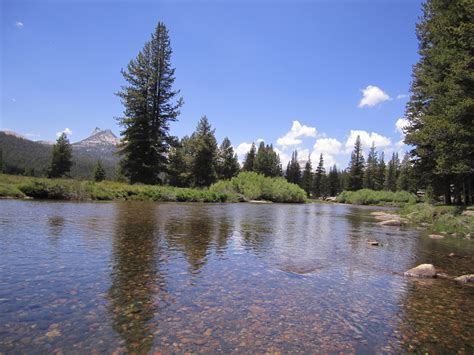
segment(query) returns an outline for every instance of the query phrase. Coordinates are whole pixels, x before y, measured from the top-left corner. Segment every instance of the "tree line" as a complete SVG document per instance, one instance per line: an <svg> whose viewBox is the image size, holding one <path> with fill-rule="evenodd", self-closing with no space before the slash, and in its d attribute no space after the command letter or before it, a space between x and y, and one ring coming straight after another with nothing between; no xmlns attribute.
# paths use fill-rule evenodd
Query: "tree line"
<svg viewBox="0 0 474 355"><path fill-rule="evenodd" d="M445 203L472 203L474 196L474 91L472 34L473 26L473 7L465 0L428 0L423 6L423 16L417 26L420 60L414 67L410 98L406 110L405 143L410 145L411 151L401 160L395 152L386 164L384 154L376 152L376 147L372 146L365 160L358 136L347 170L338 170L335 165L326 172L322 153L314 171L309 157L302 169L299 163L297 152L293 153L284 174L280 158L271 145L261 142L257 148L253 143L241 169L231 143L226 137L218 147L213 128L204 115L193 134L179 139L170 134L170 124L178 119L183 101L174 87L175 71L171 64L172 52L168 30L160 21L150 39L122 73L126 83L118 93L124 107L124 115L118 119L122 135L120 171L122 176L132 183L159 184L205 187L220 179L229 179L241 171L254 171L267 176L285 176L288 181L300 185L308 195L316 198L336 195L343 190L357 190L363 188L394 191L399 190L416 191L420 188L435 199L443 194ZM53 176L55 163L53 158L51 170Z"/></svg>

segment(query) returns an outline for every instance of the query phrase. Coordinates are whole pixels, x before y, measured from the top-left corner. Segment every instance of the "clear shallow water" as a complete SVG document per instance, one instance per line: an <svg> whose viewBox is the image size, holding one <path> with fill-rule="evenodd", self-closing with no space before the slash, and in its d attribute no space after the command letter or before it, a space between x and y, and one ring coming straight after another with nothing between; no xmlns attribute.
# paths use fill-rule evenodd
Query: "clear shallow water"
<svg viewBox="0 0 474 355"><path fill-rule="evenodd" d="M424 262L432 263L451 275L474 273L474 242L456 239L432 240L418 230L378 226L369 213L372 209L339 205L166 204L148 203L74 203L15 201L0 201L0 353L69 351L90 352L207 352L259 353L264 352L390 352L417 351L474 353L474 288L445 280L410 280L402 276L403 271ZM367 239L376 239L383 244L379 247L367 246Z"/></svg>

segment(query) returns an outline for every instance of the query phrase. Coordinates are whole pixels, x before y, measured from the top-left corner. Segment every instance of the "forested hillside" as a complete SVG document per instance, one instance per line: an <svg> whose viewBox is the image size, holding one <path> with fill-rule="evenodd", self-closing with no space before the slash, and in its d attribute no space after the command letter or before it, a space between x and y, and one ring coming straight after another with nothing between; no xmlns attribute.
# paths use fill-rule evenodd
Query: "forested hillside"
<svg viewBox="0 0 474 355"><path fill-rule="evenodd" d="M2 151L3 165L3 172L10 174L17 174L33 176L46 176L47 169L51 162L52 150L53 146L46 144L33 141L10 134L4 132L0 132L0 150ZM98 159L101 159L103 167L106 172L107 178L114 179L115 175L115 171L118 159L113 152L95 153L93 151L84 149L79 146L72 145L73 151L73 164L70 175L79 178L90 178Z"/></svg>

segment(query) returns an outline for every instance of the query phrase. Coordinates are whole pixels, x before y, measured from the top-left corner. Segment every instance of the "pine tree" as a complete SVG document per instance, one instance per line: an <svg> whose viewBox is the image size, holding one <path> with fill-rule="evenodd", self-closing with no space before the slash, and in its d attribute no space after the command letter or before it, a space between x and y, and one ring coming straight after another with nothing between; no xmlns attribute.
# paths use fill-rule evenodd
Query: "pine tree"
<svg viewBox="0 0 474 355"><path fill-rule="evenodd" d="M237 156L234 152L233 148L229 139L225 137L219 148L218 155L217 167L218 179L222 180L230 179L239 173L240 167Z"/></svg>
<svg viewBox="0 0 474 355"><path fill-rule="evenodd" d="M367 162L365 172L364 174L363 187L366 188L374 190L376 189L376 180L378 165L377 152L376 152L374 143L373 142L368 155Z"/></svg>
<svg viewBox="0 0 474 355"><path fill-rule="evenodd" d="M336 165L335 165L330 169L328 177L329 192L328 190L330 196L337 196L341 191L341 187L340 178Z"/></svg>
<svg viewBox="0 0 474 355"><path fill-rule="evenodd" d="M288 182L300 185L301 181L301 169L299 164L297 155L297 151L296 150L292 153L292 157L290 161L287 166L286 174L286 178Z"/></svg>
<svg viewBox="0 0 474 355"><path fill-rule="evenodd" d="M414 182L412 178L412 168L408 153L406 153L402 161L400 168L400 172L397 181L397 190L401 190L405 191L416 192L416 187L414 186Z"/></svg>
<svg viewBox="0 0 474 355"><path fill-rule="evenodd" d="M375 181L375 190L379 191L384 189L385 187L385 177L386 165L384 159L384 153L383 151L380 155L380 159L377 166L377 169Z"/></svg>
<svg viewBox="0 0 474 355"><path fill-rule="evenodd" d="M305 166L302 177L302 187L306 192L308 197L310 197L311 192L312 188L313 176L311 158L312 157L308 156L308 159L305 165Z"/></svg>
<svg viewBox="0 0 474 355"><path fill-rule="evenodd" d="M397 181L399 170L399 165L400 165L397 153L393 153L392 156L391 160L389 161L388 166L386 170L385 181L385 189L389 191L393 191L393 192L397 190Z"/></svg>
<svg viewBox="0 0 474 355"><path fill-rule="evenodd" d="M413 68L413 77L410 100L405 113L409 123L405 130L405 143L414 147L411 151L418 180L426 186L431 186L435 195L444 194L446 204L451 204L452 196L451 186L454 185L454 191L464 191L464 203L472 203L474 192L471 188L474 177L474 123L473 119L474 95L473 91L474 85L472 58L472 32L473 12L472 3L464 0L427 0L423 5L423 14L417 28L417 35L419 43L419 61Z"/></svg>
<svg viewBox="0 0 474 355"><path fill-rule="evenodd" d="M194 186L200 187L209 186L217 180L217 174L216 170L217 166L217 142L215 136L215 130L211 128L211 126L206 116L203 116L200 120L195 131L192 136L191 139L195 147L192 164L192 178L194 182Z"/></svg>
<svg viewBox="0 0 474 355"><path fill-rule="evenodd" d="M124 175L128 177L131 183L142 183L153 184L162 182L162 177L166 169L169 147L176 141L169 133L169 126L170 122L176 121L179 114L179 109L183 103L182 99L176 99L179 92L173 89L175 78L175 70L171 65L171 59L172 51L168 31L163 23L159 22L150 40L144 46L135 59L131 60L126 71L122 69L122 75L129 84L116 94L120 97L125 108L123 117L118 119L119 123L123 128L122 134L123 138L120 153L123 157L121 163Z"/></svg>
<svg viewBox="0 0 474 355"><path fill-rule="evenodd" d="M104 168L103 168L101 160L97 160L96 166L95 166L93 174L94 176L94 181L99 182L105 180L106 176L106 174Z"/></svg>
<svg viewBox="0 0 474 355"><path fill-rule="evenodd" d="M325 175L324 160L323 155L321 152L319 162L314 175L313 182L313 195L315 198L319 198L323 196L324 194L324 187L323 182Z"/></svg>
<svg viewBox="0 0 474 355"><path fill-rule="evenodd" d="M70 143L65 133L62 133L58 139L53 147L51 164L48 170L48 177L52 178L56 178L61 177L69 173L72 166L72 148Z"/></svg>
<svg viewBox="0 0 474 355"><path fill-rule="evenodd" d="M252 143L251 147L245 158L245 161L244 161L242 170L245 171L254 171L254 167L256 155L256 147L254 143Z"/></svg>
<svg viewBox="0 0 474 355"><path fill-rule="evenodd" d="M265 145L263 141L259 145L258 151L255 157L253 169L256 172L262 174L266 176L271 177L281 176L281 170L282 170L279 156L274 150L272 145Z"/></svg>
<svg viewBox="0 0 474 355"><path fill-rule="evenodd" d="M349 189L352 191L357 191L363 187L364 163L364 159L361 144L360 136L357 137L351 157L349 168Z"/></svg>
<svg viewBox="0 0 474 355"><path fill-rule="evenodd" d="M186 159L185 153L185 149L183 145L184 138L177 146L171 148L169 154L168 177L168 182L171 186L184 187L189 186L189 165Z"/></svg>

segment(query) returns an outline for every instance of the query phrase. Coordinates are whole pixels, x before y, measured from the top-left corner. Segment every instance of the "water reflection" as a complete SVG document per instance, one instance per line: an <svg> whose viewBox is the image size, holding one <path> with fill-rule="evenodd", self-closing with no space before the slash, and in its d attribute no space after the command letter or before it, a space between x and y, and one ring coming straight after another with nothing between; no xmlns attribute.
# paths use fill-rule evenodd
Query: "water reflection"
<svg viewBox="0 0 474 355"><path fill-rule="evenodd" d="M112 261L111 286L108 292L108 298L110 299L109 310L113 324L115 330L125 342L126 352L134 352L145 353L149 351L153 343L153 334L158 325L151 321L157 311L157 303L154 297L162 297L166 292L166 285L165 278L161 273L159 260L160 246L158 242L159 234L156 221L156 204L148 204L139 210L131 208L127 203L116 204L116 218L115 233L112 245Z"/></svg>
<svg viewBox="0 0 474 355"><path fill-rule="evenodd" d="M135 203L77 204L0 201L2 209L0 237L0 352L88 352L150 353L157 350L167 353L223 352L250 353L281 352L325 353L332 352L353 352L397 353L406 351L429 352L473 352L474 336L472 329L474 288L460 285L448 280L412 281L402 276L404 271L420 263L433 263L451 276L473 272L474 243L453 238L435 241L413 229L379 226L369 214L370 209L336 205L175 204ZM368 246L368 239L379 240L379 247Z"/></svg>

